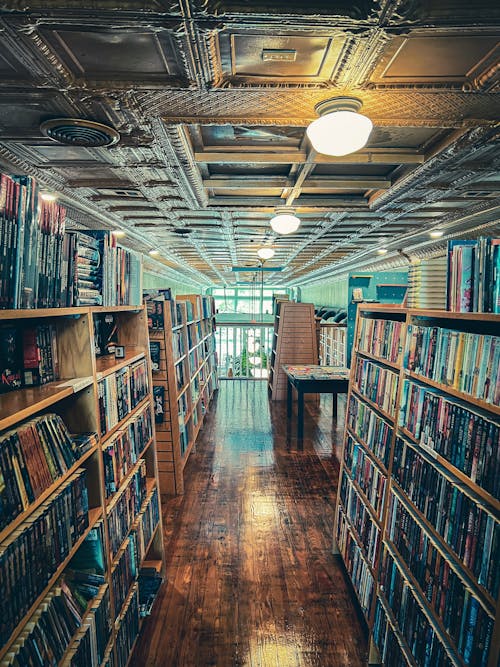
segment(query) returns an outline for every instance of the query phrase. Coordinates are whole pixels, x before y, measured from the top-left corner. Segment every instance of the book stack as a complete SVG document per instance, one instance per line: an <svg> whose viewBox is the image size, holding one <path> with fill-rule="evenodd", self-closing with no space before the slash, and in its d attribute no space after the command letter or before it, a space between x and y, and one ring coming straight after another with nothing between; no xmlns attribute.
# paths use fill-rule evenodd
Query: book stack
<svg viewBox="0 0 500 667"><path fill-rule="evenodd" d="M436 632L433 626L429 624L428 619L423 610L425 607L421 602L415 590L404 577L399 564L384 544L381 574L381 583L389 605L405 640L411 648L414 661L419 665L438 665L442 667L454 667L454 663L450 658L446 646Z"/></svg>
<svg viewBox="0 0 500 667"><path fill-rule="evenodd" d="M145 617L151 614L153 604L155 600L162 582L162 577L155 567L142 567L140 571L138 580L139 592L139 609L141 618Z"/></svg>
<svg viewBox="0 0 500 667"><path fill-rule="evenodd" d="M408 275L408 289L407 304L410 308L433 309L446 309L447 269L447 259L444 254L443 256L438 257L413 261L409 266Z"/></svg>
<svg viewBox="0 0 500 667"><path fill-rule="evenodd" d="M500 313L500 239L482 238L475 240L449 240L448 245L447 309L454 312L467 312Z"/></svg>
<svg viewBox="0 0 500 667"><path fill-rule="evenodd" d="M467 584L451 566L447 556L426 533L418 522L396 496L392 495L388 519L388 535L392 543L404 560L430 606L442 620L446 631L454 643L456 649L466 664L480 664L484 647L490 645L493 630L494 620L482 606L478 598L474 596Z"/></svg>
<svg viewBox="0 0 500 667"><path fill-rule="evenodd" d="M65 304L62 291L62 257L66 210L55 202L44 201L40 198L37 183L30 177L10 177L0 173L0 265L0 308L37 308L58 307Z"/></svg>
<svg viewBox="0 0 500 667"><path fill-rule="evenodd" d="M125 543L118 553L111 574L111 578L115 613L119 614L130 589L132 583L137 577L137 557L138 553L135 533L133 530L128 537Z"/></svg>
<svg viewBox="0 0 500 667"><path fill-rule="evenodd" d="M409 324L404 365L406 369L494 405L500 405L500 337L460 331L438 327L427 327Z"/></svg>
<svg viewBox="0 0 500 667"><path fill-rule="evenodd" d="M493 420L464 406L435 390L405 380L403 387L403 395L399 423L423 449L428 450L432 456L438 454L448 461L494 497L500 500L500 452L496 444L500 441L500 425Z"/></svg>
<svg viewBox="0 0 500 667"><path fill-rule="evenodd" d="M359 351L368 353L377 357L396 363L402 350L401 343L401 335L403 322L391 320L363 318L360 322L359 333Z"/></svg>
<svg viewBox="0 0 500 667"><path fill-rule="evenodd" d="M398 376L395 372L383 367L378 364L368 360L358 357L356 361L354 376L355 385L359 392L391 416L395 415L398 381Z"/></svg>
<svg viewBox="0 0 500 667"><path fill-rule="evenodd" d="M496 556L500 538L500 524L491 511L479 498L473 498L465 486L454 485L439 463L428 460L408 443L398 437L396 442L393 469L393 475L399 486L456 556L474 575L480 585L496 599L500 586L500 572L497 566ZM398 500L393 498L393 505Z"/></svg>
<svg viewBox="0 0 500 667"><path fill-rule="evenodd" d="M377 459L383 463L387 469L389 464L390 451L393 429L376 412L356 396L352 394L349 399L347 418L347 424L356 437L363 442L367 449L373 453Z"/></svg>
<svg viewBox="0 0 500 667"><path fill-rule="evenodd" d="M67 294L66 306L86 306L103 305L102 290L102 258L98 240L83 232L67 232L64 239L64 271Z"/></svg>
<svg viewBox="0 0 500 667"><path fill-rule="evenodd" d="M75 445L61 418L55 414L46 414L24 423L3 434L0 439L0 472L3 482L0 488L0 530L6 526L17 516L25 510L47 489L59 478L72 467L82 453Z"/></svg>
<svg viewBox="0 0 500 667"><path fill-rule="evenodd" d="M84 469L79 469L61 485L55 493L31 515L30 521L23 524L0 544L0 567L1 595L4 602L2 610L2 622L0 626L0 646L4 645L17 625L47 584L49 580L88 526L88 503Z"/></svg>
<svg viewBox="0 0 500 667"><path fill-rule="evenodd" d="M145 406L143 410L126 424L123 428L116 431L106 443L103 450L104 473L105 479L105 494L107 498L116 493L125 477L139 459L152 437L152 420L150 406Z"/></svg>
<svg viewBox="0 0 500 667"><path fill-rule="evenodd" d="M112 558L116 558L115 557L140 510L146 495L146 468L145 461L141 460L138 470L131 476L126 485L122 487L113 499L108 514L108 524L110 548Z"/></svg>

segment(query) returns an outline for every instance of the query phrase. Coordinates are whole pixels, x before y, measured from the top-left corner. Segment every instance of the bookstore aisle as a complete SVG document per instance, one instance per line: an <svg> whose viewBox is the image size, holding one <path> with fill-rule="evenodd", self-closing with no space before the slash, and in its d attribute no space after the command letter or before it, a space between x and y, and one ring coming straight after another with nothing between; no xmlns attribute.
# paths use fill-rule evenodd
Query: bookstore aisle
<svg viewBox="0 0 500 667"><path fill-rule="evenodd" d="M131 667L360 667L366 665L366 642L339 561L331 555L333 517L339 466L337 447L341 445L342 429L338 428L332 440L331 397L322 397L320 406L309 405L307 409L317 414L306 415L306 436L302 453L286 447L284 403L268 403L266 383L220 381L220 389L198 439L196 455L187 463L185 494L168 502L163 508L167 580L139 639ZM338 424L343 424L345 400L340 399Z"/></svg>

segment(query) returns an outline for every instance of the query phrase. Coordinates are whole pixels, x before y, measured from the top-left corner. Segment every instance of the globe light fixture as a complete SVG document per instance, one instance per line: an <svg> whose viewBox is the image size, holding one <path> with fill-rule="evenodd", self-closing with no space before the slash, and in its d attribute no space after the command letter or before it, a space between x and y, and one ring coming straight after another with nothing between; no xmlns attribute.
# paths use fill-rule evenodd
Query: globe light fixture
<svg viewBox="0 0 500 667"><path fill-rule="evenodd" d="M156 249L153 249L149 251L149 254L152 256L158 256L160 253L160 251Z"/></svg>
<svg viewBox="0 0 500 667"><path fill-rule="evenodd" d="M275 209L275 216L270 220L270 224L274 232L284 235L293 233L300 227L300 219L295 214L295 210L288 207L279 207Z"/></svg>
<svg viewBox="0 0 500 667"><path fill-rule="evenodd" d="M387 253L388 252L387 248L383 247L381 249L380 247L377 251L378 254L383 255Z"/></svg>
<svg viewBox="0 0 500 667"><path fill-rule="evenodd" d="M366 145L373 126L372 120L358 112L363 105L360 99L348 97L338 97L321 102L314 107L320 117L311 123L306 130L307 135L314 149L320 153L335 156L343 156L357 151Z"/></svg>
<svg viewBox="0 0 500 667"><path fill-rule="evenodd" d="M429 232L429 236L432 238L440 238L444 235L444 231L440 230L433 230Z"/></svg>
<svg viewBox="0 0 500 667"><path fill-rule="evenodd" d="M258 257L264 261L272 258L275 254L275 250L269 247L261 247L257 252Z"/></svg>

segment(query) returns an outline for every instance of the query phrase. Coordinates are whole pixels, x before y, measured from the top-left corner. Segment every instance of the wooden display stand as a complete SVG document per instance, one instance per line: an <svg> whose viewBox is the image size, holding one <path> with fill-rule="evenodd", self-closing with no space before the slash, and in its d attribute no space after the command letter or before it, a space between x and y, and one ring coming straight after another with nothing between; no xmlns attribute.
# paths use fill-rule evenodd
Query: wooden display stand
<svg viewBox="0 0 500 667"><path fill-rule="evenodd" d="M498 553L491 552L491 561L479 561L481 573L478 577L477 562L467 561L474 554L481 559L485 544L474 546L474 531L479 530L479 512L497 527L500 520L500 501L451 462L453 454L442 455L407 430L404 425L409 418L420 420L417 401L408 397L412 385L423 395L422 401L445 401L438 410L458 428L460 409L469 426L463 426L463 437L456 441L440 431L440 446L452 453L452 446L460 447L462 459L481 461L480 456L487 456L487 446L479 431L471 438L470 425L480 418L487 424L499 423L500 407L474 395L406 368L405 349L412 335L411 326L430 330L435 337L440 330L468 332L486 337L498 333L500 315L409 309L401 306L359 305L353 349L345 434L335 515L334 546L342 556L373 640L383 627L377 643L382 655L388 635L399 656L397 664L415 666L424 665L426 648L422 648L424 632L411 647L398 615L407 623L410 613L400 608L401 600L396 598L391 605L392 586L384 583L384 565L405 584L408 604L419 610L442 654L453 665L478 664L477 655L485 650L475 635L474 619L479 612L493 625L485 665L496 667L500 653L500 631L499 598L495 597L489 567L498 568ZM449 502L443 490L435 499L431 491L438 486L469 499L477 521L458 525L459 519L448 510L439 509L439 502ZM389 409L386 404L389 386L374 398L379 383L368 380L365 389L358 384L363 375L360 364L365 368L368 363L377 374L391 375L393 395ZM448 353L436 352L439 372L449 378L452 368L463 374L462 364L469 358L464 344L464 352L457 362L448 362ZM382 334L366 335L371 326L392 327L396 323L401 327L388 354L379 352L389 338ZM468 604L461 594L463 589L478 606L475 611L465 612L458 636L450 634L450 614L461 614ZM434 507L438 516L450 514L450 529L440 529L423 512ZM434 481L421 499L419 494L425 492L417 478L424 465ZM425 578L421 566L407 561L413 557L423 558L423 544L427 550ZM439 580L436 563L450 568ZM405 531L412 535L420 534L413 544ZM438 438L425 430L420 437ZM472 652L471 663L465 659L465 652ZM408 481L403 484L398 475L406 475ZM432 355L422 353L426 364ZM451 507L458 512L461 500ZM398 540L404 545L400 551L395 544ZM440 586L438 596L430 594Z"/></svg>
<svg viewBox="0 0 500 667"><path fill-rule="evenodd" d="M115 607L111 575L132 531L142 529L143 513L147 510L158 487L158 472L155 437L142 444L138 460L122 476L114 493L106 497L103 451L114 435L141 413L153 410L152 381L149 357L147 322L144 308L135 306L116 307L87 307L34 310L0 310L0 324L15 327L32 324L52 324L56 327L57 346L61 379L41 386L22 388L0 396L0 431L17 427L26 420L48 412L59 415L71 433L96 432L98 437L95 444L0 533L0 549L10 539L17 539L13 531L22 531L33 519L37 510L51 505L64 485L77 469L85 469L89 506L88 527L36 597L32 599L29 608L0 650L0 661L11 650L15 641L24 631L29 632L29 621L55 587L69 562L92 528L99 522L104 522L105 587L110 589L112 630L102 664L107 664L107 659L115 650L115 642L121 626L122 613L127 607L138 584L133 581L121 609ZM99 410L99 382L139 360L146 360L148 385L145 397L128 411L124 418L105 432L101 432ZM146 495L140 510L127 531L119 549L111 551L109 522L112 508L128 490L133 476L145 464L146 471ZM125 357L120 359L110 355L96 358L94 340L94 320L99 314L113 314L117 327L117 343L125 348ZM147 562L148 567L153 567L164 576L165 572L161 510L159 506L159 520L145 549L143 561L137 564L137 571ZM82 623L71 640L59 665L64 663L78 644L92 617L90 604ZM2 604L8 606L8 598L4 591L5 582L1 582ZM29 560L22 565L29 571Z"/></svg>
<svg viewBox="0 0 500 667"><path fill-rule="evenodd" d="M318 364L318 350L316 324L313 304L288 302L277 302L274 328L274 333L268 384L271 400L285 400L287 393L287 378L282 369L282 364Z"/></svg>
<svg viewBox="0 0 500 667"><path fill-rule="evenodd" d="M175 495L184 493L184 468L195 443L217 385L213 302L211 298L197 295L177 296L176 302L163 301L163 330L150 330L150 340L160 342L160 369L153 374L153 385L164 389L163 419L156 422L160 488L162 494ZM193 319L188 321L185 301L193 303ZM182 386L178 386L177 377L181 372L184 380ZM171 304L176 309L173 322ZM180 344L182 353L178 356L177 351Z"/></svg>

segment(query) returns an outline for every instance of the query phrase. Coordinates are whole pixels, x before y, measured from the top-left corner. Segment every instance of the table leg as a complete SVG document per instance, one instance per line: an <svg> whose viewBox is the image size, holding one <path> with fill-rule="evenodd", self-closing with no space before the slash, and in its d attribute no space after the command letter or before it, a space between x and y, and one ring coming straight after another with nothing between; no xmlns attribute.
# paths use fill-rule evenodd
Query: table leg
<svg viewBox="0 0 500 667"><path fill-rule="evenodd" d="M333 393L333 401L332 408L333 418L336 418L338 413L338 395L337 393Z"/></svg>
<svg viewBox="0 0 500 667"><path fill-rule="evenodd" d="M287 379L287 420L290 420L292 415L292 384L289 379L288 381Z"/></svg>
<svg viewBox="0 0 500 667"><path fill-rule="evenodd" d="M297 397L297 438L300 443L303 439L304 425L304 394L298 387L297 392L298 396Z"/></svg>

